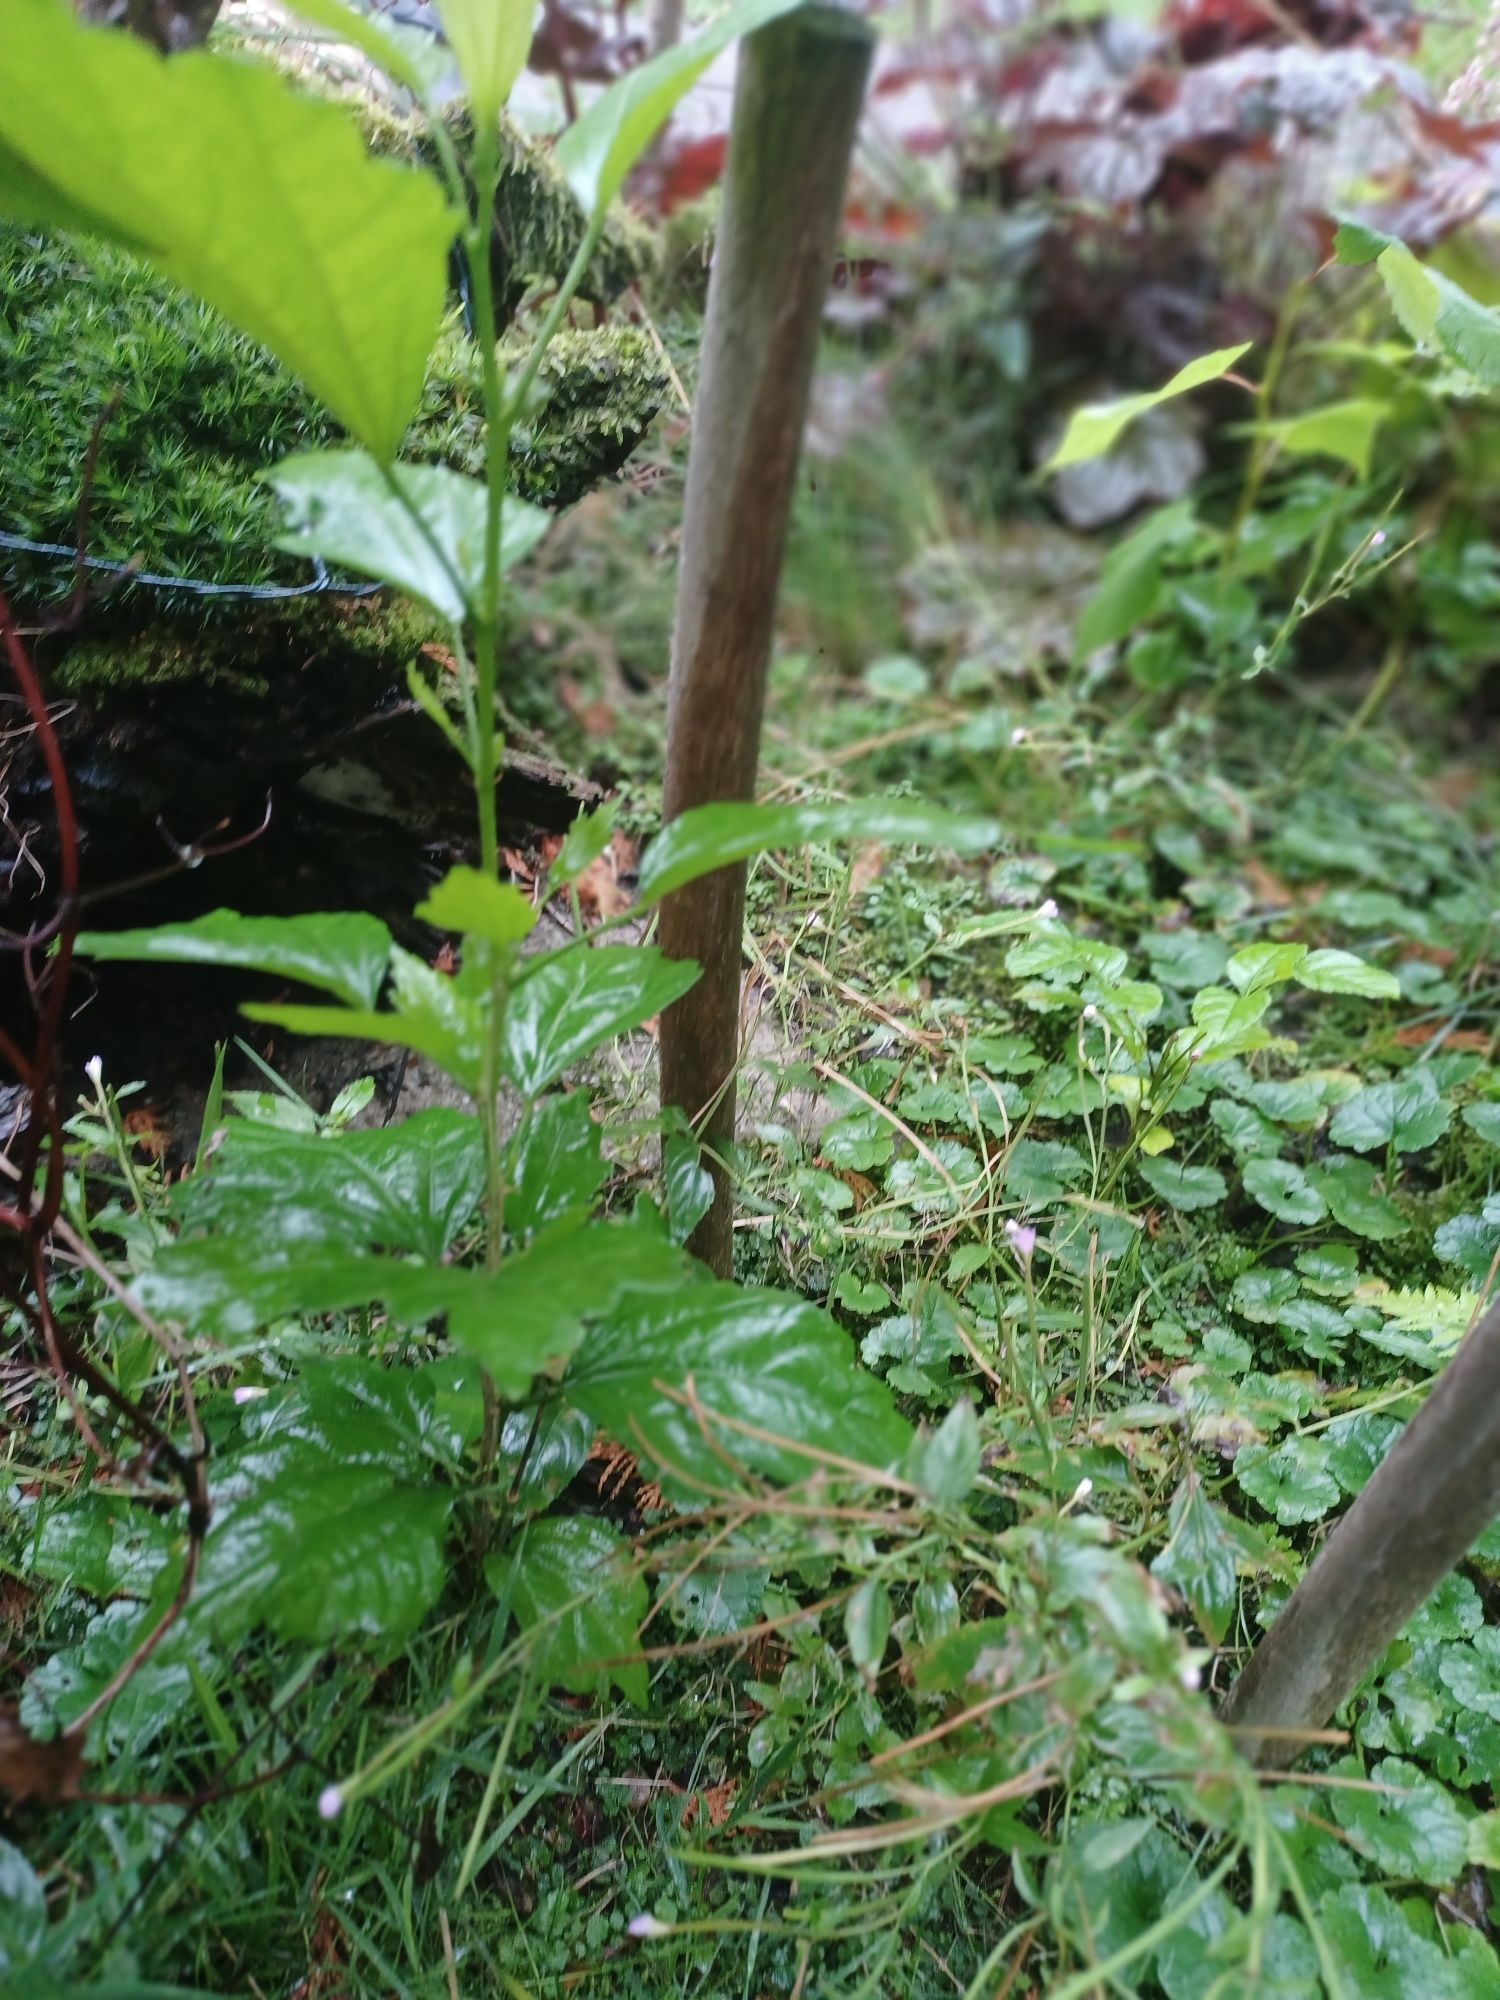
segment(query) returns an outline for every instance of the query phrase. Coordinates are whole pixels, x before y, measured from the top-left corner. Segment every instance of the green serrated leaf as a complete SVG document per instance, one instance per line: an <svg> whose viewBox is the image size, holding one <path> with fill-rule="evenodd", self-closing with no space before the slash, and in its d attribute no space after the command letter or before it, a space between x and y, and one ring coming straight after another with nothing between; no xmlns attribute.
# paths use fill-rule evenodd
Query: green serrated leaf
<svg viewBox="0 0 1500 2000"><path fill-rule="evenodd" d="M604 1042L641 1025L689 989L700 974L695 962L669 960L656 947L620 945L567 950L535 963L520 975L511 993L505 1021L503 1063L505 1074L525 1096L536 1095Z"/></svg>
<svg viewBox="0 0 1500 2000"><path fill-rule="evenodd" d="M609 1523L576 1515L530 1522L518 1551L490 1557L484 1566L492 1591L511 1607L523 1630L535 1634L531 1667L537 1679L584 1692L600 1691L611 1683L639 1708L647 1705L649 1689L647 1663L639 1657L639 1629L649 1609L649 1594L639 1567L631 1562L627 1543Z"/></svg>
<svg viewBox="0 0 1500 2000"><path fill-rule="evenodd" d="M721 1486L731 1475L722 1451L766 1476L786 1482L807 1478L817 1463L796 1445L881 1468L901 1461L912 1434L884 1386L857 1366L849 1336L821 1310L789 1294L725 1284L700 1284L660 1297L629 1299L590 1335L565 1376L567 1397L650 1465L665 1486L690 1492L695 1479ZM757 1436L725 1426L714 1443L714 1416L751 1426ZM685 1406L681 1394L689 1380L701 1409Z"/></svg>
<svg viewBox="0 0 1500 2000"><path fill-rule="evenodd" d="M1339 950L1323 949L1308 952L1295 973L1296 982L1313 991L1358 995L1362 997L1392 999L1400 997L1400 986L1394 975L1371 966L1355 954Z"/></svg>
<svg viewBox="0 0 1500 2000"><path fill-rule="evenodd" d="M392 459L417 404L443 305L447 254L457 222L430 176L367 155L354 121L343 108L300 94L270 68L196 51L164 61L138 37L84 28L54 0L9 0L6 23L6 86L0 106L0 212L24 223L89 231L144 256L274 352L378 458Z"/></svg>
<svg viewBox="0 0 1500 2000"><path fill-rule="evenodd" d="M251 917L220 909L188 922L113 933L83 932L76 949L99 960L217 965L266 973L330 992L354 1007L374 1008L391 955L391 936L385 925L373 917L349 913L330 913L284 918Z"/></svg>
<svg viewBox="0 0 1500 2000"><path fill-rule="evenodd" d="M1382 1791L1340 1786L1329 1795L1333 1813L1358 1851L1371 1861L1382 1875L1401 1881L1420 1881L1436 1887L1446 1886L1465 1865L1467 1845L1465 1822L1448 1792L1425 1775L1415 1764L1389 1757L1376 1764L1367 1775ZM1354 1758L1335 1766L1335 1774L1362 1778L1366 1775Z"/></svg>
<svg viewBox="0 0 1500 2000"><path fill-rule="evenodd" d="M513 884L501 882L475 868L459 865L452 869L417 908L415 914L438 928L478 937L505 950L523 940L535 926L538 910Z"/></svg>
<svg viewBox="0 0 1500 2000"><path fill-rule="evenodd" d="M358 450L324 450L288 457L262 475L284 505L285 526L274 545L289 553L319 558L373 577L417 597L455 625L482 608L489 498L482 482L441 465L385 464ZM509 496L502 509L499 560L502 573L532 553L553 522L549 512Z"/></svg>
<svg viewBox="0 0 1500 2000"><path fill-rule="evenodd" d="M438 1263L481 1201L485 1185L483 1135L477 1118L455 1109L430 1107L391 1127L318 1136L232 1119L208 1169L182 1184L173 1206L186 1230L254 1237L264 1231L308 1241L318 1238L343 1246L409 1252Z"/></svg>
<svg viewBox="0 0 1500 2000"><path fill-rule="evenodd" d="M543 1097L534 1103L506 1148L506 1227L523 1240L569 1217L584 1216L592 1209L606 1176L601 1130L593 1119L588 1093L582 1090Z"/></svg>
<svg viewBox="0 0 1500 2000"><path fill-rule="evenodd" d="M1320 1519L1341 1501L1341 1488L1328 1467L1326 1448L1316 1437L1292 1436L1274 1450L1264 1445L1245 1445L1236 1453L1234 1465L1235 1480L1242 1490L1273 1514L1283 1527Z"/></svg>

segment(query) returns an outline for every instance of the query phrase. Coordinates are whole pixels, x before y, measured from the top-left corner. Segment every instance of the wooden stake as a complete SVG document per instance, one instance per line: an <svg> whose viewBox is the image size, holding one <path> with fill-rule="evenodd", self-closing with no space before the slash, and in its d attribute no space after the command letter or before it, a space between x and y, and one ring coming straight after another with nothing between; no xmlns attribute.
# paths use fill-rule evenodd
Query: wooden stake
<svg viewBox="0 0 1500 2000"><path fill-rule="evenodd" d="M739 59L722 218L715 247L686 496L686 519L672 654L664 817L710 801L752 799L779 578L808 394L872 43L863 22L832 7L809 5L761 30L743 45ZM697 958L704 968L700 983L662 1017L662 1102L686 1110L711 1150L733 1139L746 869L738 865L688 886L664 901L660 941L670 956ZM731 1275L731 1190L715 1165L715 1200L690 1246L721 1276Z"/></svg>
<svg viewBox="0 0 1500 2000"><path fill-rule="evenodd" d="M1240 1674L1223 1707L1223 1720L1237 1727L1242 1754L1261 1766L1287 1762L1288 1733L1319 1730L1428 1597L1500 1514L1500 1304L1495 1304L1472 1328L1422 1406L1335 1530Z"/></svg>

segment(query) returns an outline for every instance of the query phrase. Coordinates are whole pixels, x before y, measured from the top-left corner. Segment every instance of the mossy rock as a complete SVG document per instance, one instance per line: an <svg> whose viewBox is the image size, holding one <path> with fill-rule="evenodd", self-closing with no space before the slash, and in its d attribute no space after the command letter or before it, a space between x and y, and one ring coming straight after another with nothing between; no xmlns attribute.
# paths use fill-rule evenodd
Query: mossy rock
<svg viewBox="0 0 1500 2000"><path fill-rule="evenodd" d="M273 550L274 503L255 474L287 453L335 440L336 429L311 396L260 348L132 257L103 245L0 228L0 533L71 547L89 441L115 394L120 400L102 430L88 526L90 555L207 585L297 587L309 581L306 564ZM536 411L512 441L516 488L542 504L566 505L619 469L654 417L667 389L666 371L645 335L624 324L564 336L541 373ZM190 674L188 640L247 626L247 599L125 582L90 609L92 640L68 671L98 687L167 684ZM412 457L479 472L485 447L478 353L455 314L441 336L406 450ZM20 604L44 609L66 600L74 586L71 561L0 547L0 576ZM253 662L236 666L232 645L199 645L202 673L231 675L243 687L275 668L273 646L256 643ZM251 599L258 631L320 618L322 598L293 620Z"/></svg>

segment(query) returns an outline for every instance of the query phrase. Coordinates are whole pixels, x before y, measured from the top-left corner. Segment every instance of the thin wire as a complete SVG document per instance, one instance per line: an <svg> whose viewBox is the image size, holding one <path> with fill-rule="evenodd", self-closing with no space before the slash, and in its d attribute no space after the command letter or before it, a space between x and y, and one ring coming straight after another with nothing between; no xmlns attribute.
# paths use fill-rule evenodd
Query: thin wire
<svg viewBox="0 0 1500 2000"><path fill-rule="evenodd" d="M81 561L88 568L126 577L130 583L163 590L180 591L205 597L237 597L261 600L285 600L329 592L358 597L373 595L383 587L378 583L347 584L333 577L320 557L313 557L315 580L303 585L235 584L139 571L132 564L84 554ZM0 529L0 548L28 553L63 557L76 566L80 558L76 547L34 540Z"/></svg>

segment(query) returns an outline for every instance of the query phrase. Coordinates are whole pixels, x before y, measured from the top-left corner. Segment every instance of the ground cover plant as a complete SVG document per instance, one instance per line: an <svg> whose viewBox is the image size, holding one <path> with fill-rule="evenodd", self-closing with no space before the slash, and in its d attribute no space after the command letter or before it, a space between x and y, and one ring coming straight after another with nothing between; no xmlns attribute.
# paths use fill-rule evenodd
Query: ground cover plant
<svg viewBox="0 0 1500 2000"><path fill-rule="evenodd" d="M493 807L502 626L568 599L538 516L509 489L506 433L567 304L559 292L509 383L488 363L485 481L396 458L425 355L375 303L328 371L305 323L254 329L318 388L351 440L271 468L293 546L406 589L453 631L462 699L413 684L476 778L477 859L437 881L422 914L458 948L436 967L358 910L306 921L232 914L126 936L63 918L61 951L224 963L260 977L259 1019L409 1048L449 1075L459 1102L374 1125L367 1086L316 1109L279 1087L215 1093L186 1174L141 1146L126 1082L96 1072L67 1122L19 1136L16 1421L8 1432L0 1952L8 1991L553 1992L1486 1995L1500 1990L1488 1915L1498 1842L1494 1529L1394 1643L1329 1731L1263 1778L1240 1760L1216 1704L1337 1517L1363 1488L1483 1307L1496 1267L1492 780L1449 756L1440 698L1485 651L1434 661L1439 621L1416 608L1404 666L1343 699L1265 641L1351 599L1284 585L1308 552L1398 582L1426 552L1368 546L1386 504L1333 426L1341 545L1286 523L1307 475L1268 390L1240 486L1114 545L1084 598L1074 660L1039 655L1017 676L906 589L884 600L899 629L870 657L785 649L773 670L764 808L677 822L645 843L633 895L600 892L652 815L649 732L623 804L580 818L532 890L502 879ZM628 1039L693 977L640 935L673 884L751 851L749 1047L734 1286L709 1282L680 1251L708 1193L695 1148L659 1111ZM1460 414L1487 384L1487 325L1368 232L1347 253L1382 260L1360 328ZM23 212L106 201L25 124L25 94L0 113L0 198ZM448 12L476 112L495 111L522 49L483 40L487 9ZM577 188L607 188L640 82L566 143ZM898 477L861 499L871 532L931 545L930 495ZM37 61L54 53L159 69L26 0ZM794 565L787 629L817 635L822 576ZM633 512L653 501L612 495L616 559L629 574ZM1058 456L1109 443L1119 412L1084 418ZM444 226L430 219L430 319L439 322ZM436 211L382 168L381 207ZM577 934L533 952L543 901ZM1255 351L1198 370L1267 380ZM502 618L502 568L539 547Z"/></svg>

